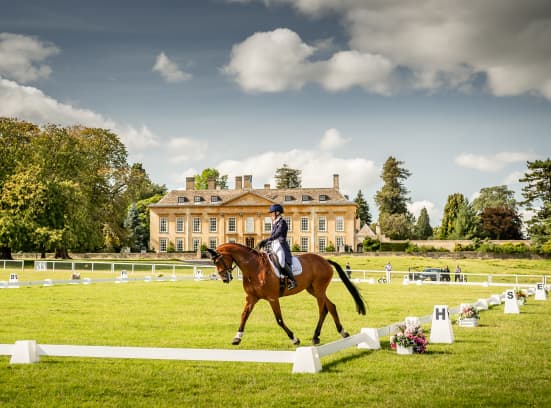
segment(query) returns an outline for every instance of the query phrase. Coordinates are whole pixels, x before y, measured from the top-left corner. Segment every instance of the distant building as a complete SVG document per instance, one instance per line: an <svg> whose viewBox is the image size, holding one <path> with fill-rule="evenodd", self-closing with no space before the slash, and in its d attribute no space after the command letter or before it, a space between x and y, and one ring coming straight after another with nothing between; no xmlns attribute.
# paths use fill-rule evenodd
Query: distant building
<svg viewBox="0 0 551 408"><path fill-rule="evenodd" d="M252 175L236 176L234 189L221 190L215 188L214 179L210 179L206 190L194 190L195 181L193 177L186 178L186 190L172 190L157 203L150 205L150 248L157 252L169 252L197 251L203 244L212 249L225 242L234 242L253 247L264 238L269 237L272 228L270 215L268 211L270 205L276 203L283 205L285 211L284 216L289 226L288 240L291 248L298 246L302 252L325 252L330 245L337 251L343 251L347 248L357 250L362 241L357 242L356 234L359 228L359 220L356 220L356 204L339 192L339 175L333 175L333 186L329 188L311 188L273 189L267 184L261 189L252 188Z"/></svg>

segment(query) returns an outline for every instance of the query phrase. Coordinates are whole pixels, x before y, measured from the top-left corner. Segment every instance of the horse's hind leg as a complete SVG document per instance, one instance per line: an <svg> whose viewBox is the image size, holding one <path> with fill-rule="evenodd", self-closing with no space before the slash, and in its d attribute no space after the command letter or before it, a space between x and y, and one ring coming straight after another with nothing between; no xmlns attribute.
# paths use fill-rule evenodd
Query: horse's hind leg
<svg viewBox="0 0 551 408"><path fill-rule="evenodd" d="M319 338L324 321L328 313L328 310L326 306L325 299L318 297L316 299L318 304L319 314L318 322L316 326L312 340L313 345L318 345L320 342L320 338ZM315 296L311 290L308 290L311 295Z"/></svg>
<svg viewBox="0 0 551 408"><path fill-rule="evenodd" d="M286 326L283 320L279 300L275 299L269 301L270 305L271 306L278 325L285 331L287 335L291 340L293 345L297 346L300 344L300 340L294 336L293 332Z"/></svg>
<svg viewBox="0 0 551 408"><path fill-rule="evenodd" d="M326 296L325 300L325 304L329 312L332 316L336 326L337 331L343 338L350 337L349 333L345 331L340 321L335 304L330 301Z"/></svg>
<svg viewBox="0 0 551 408"><path fill-rule="evenodd" d="M239 345L241 341L247 320L254 307L258 300L256 297L248 296L246 298L246 303L243 311L241 316L241 320L239 328L235 336L232 341L232 345Z"/></svg>

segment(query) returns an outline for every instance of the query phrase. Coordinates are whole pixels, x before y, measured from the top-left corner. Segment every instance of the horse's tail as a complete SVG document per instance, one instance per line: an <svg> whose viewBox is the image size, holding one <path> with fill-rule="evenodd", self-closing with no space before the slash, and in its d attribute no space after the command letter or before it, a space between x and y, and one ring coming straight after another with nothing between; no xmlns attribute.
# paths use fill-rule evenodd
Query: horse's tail
<svg viewBox="0 0 551 408"><path fill-rule="evenodd" d="M337 271L340 278L352 296L356 304L357 312L362 315L366 315L366 308L362 297L357 288L351 281L346 273L339 264L334 261L327 259L327 260Z"/></svg>

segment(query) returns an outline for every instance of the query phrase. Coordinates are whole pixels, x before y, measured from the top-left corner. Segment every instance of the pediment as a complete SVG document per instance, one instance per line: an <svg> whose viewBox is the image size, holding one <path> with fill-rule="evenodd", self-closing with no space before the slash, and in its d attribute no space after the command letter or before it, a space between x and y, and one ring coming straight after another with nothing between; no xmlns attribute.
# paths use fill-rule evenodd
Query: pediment
<svg viewBox="0 0 551 408"><path fill-rule="evenodd" d="M263 196L250 192L246 192L224 203L223 206L243 206L270 205L275 202Z"/></svg>

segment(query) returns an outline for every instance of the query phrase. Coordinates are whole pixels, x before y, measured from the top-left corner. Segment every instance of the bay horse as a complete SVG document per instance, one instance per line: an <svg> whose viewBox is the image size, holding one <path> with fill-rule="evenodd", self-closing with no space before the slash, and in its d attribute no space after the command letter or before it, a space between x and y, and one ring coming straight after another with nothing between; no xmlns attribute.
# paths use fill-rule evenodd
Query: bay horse
<svg viewBox="0 0 551 408"><path fill-rule="evenodd" d="M330 313L335 323L337 331L342 337L349 337L349 333L345 331L340 321L335 304L327 297L326 290L333 276L333 266L356 303L357 312L362 315L366 314L365 304L357 288L350 280L339 264L313 253L305 253L297 256L302 267L302 273L296 276L297 287L290 291L285 288L281 292L280 285L280 279L274 272L268 258L268 254L237 243L225 243L218 246L215 250L207 249L223 282L228 284L231 279L231 271L235 268L234 263L241 270L244 290L246 294L246 301L237 333L232 341L233 346L240 344L247 320L258 300L262 299L269 302L278 325L282 328L295 346L299 345L300 341L284 323L280 306L279 297L293 295L305 290L316 298L319 311L319 317L312 340L314 345L319 344L321 329L327 314Z"/></svg>

